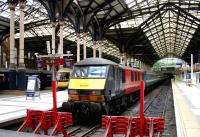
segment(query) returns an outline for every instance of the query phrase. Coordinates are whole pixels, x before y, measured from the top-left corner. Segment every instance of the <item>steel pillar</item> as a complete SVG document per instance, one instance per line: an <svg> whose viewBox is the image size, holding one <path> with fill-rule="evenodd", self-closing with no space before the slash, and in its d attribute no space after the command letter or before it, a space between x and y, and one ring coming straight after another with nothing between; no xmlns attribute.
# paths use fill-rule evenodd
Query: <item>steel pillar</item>
<svg viewBox="0 0 200 137"><path fill-rule="evenodd" d="M14 20L15 16L15 9L16 5L13 3L9 3L10 13L10 63L9 67L10 69L14 69L16 67L15 65L14 54L15 40L15 18Z"/></svg>
<svg viewBox="0 0 200 137"><path fill-rule="evenodd" d="M124 65L127 66L127 55L128 54L124 53Z"/></svg>
<svg viewBox="0 0 200 137"><path fill-rule="evenodd" d="M17 82L18 90L25 90L26 88L26 74L24 60L24 16L25 2L24 0L20 0L19 2L20 10L20 39L19 54L19 67L17 77Z"/></svg>
<svg viewBox="0 0 200 137"><path fill-rule="evenodd" d="M16 69L15 60L15 35L14 37L15 33L15 19L14 21L15 15L15 7L16 7L15 3L11 3L10 1L9 5L10 11L10 57L9 72L9 89L11 90L15 90L16 88L16 72L15 67Z"/></svg>
<svg viewBox="0 0 200 137"><path fill-rule="evenodd" d="M84 51L83 55L84 53L83 59L86 59L87 57L87 45L86 47L87 39L87 33L82 34L84 35L84 46L83 53Z"/></svg>
<svg viewBox="0 0 200 137"><path fill-rule="evenodd" d="M98 43L99 47L99 58L102 58L102 51L103 41L99 41Z"/></svg>
<svg viewBox="0 0 200 137"><path fill-rule="evenodd" d="M78 32L76 35L77 40L76 38L77 42L77 62L81 61L80 60L80 34Z"/></svg>
<svg viewBox="0 0 200 137"><path fill-rule="evenodd" d="M20 0L19 4L20 8L20 39L19 54L19 68L23 68L23 69L25 68L24 59L24 16L25 2L21 0Z"/></svg>
<svg viewBox="0 0 200 137"><path fill-rule="evenodd" d="M124 54L120 53L120 63L122 66L123 62L123 55Z"/></svg>
<svg viewBox="0 0 200 137"><path fill-rule="evenodd" d="M191 54L191 83L193 80L193 54Z"/></svg>
<svg viewBox="0 0 200 137"><path fill-rule="evenodd" d="M6 53L5 52L1 53L3 54L2 60L3 60L2 64L4 64L2 65L6 67L4 68L8 68L8 65L6 57Z"/></svg>
<svg viewBox="0 0 200 137"><path fill-rule="evenodd" d="M93 57L96 58L96 46L97 42L95 41L93 41Z"/></svg>
<svg viewBox="0 0 200 137"><path fill-rule="evenodd" d="M59 44L60 47L58 49L58 53L62 55L61 56L60 58L63 58L62 53L63 55L63 34L64 26L64 22L63 21L59 21L60 29L60 46ZM58 66L61 68L64 66L62 65Z"/></svg>
<svg viewBox="0 0 200 137"><path fill-rule="evenodd" d="M55 29L56 25L53 21L52 26L52 54L55 54Z"/></svg>

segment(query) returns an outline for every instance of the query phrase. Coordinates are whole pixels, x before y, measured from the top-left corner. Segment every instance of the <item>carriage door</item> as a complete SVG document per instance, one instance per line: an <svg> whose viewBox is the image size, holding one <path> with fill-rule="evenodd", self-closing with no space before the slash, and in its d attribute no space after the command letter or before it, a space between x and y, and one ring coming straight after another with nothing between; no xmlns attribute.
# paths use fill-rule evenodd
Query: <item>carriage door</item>
<svg viewBox="0 0 200 137"><path fill-rule="evenodd" d="M120 88L120 81L119 74L119 70L116 66L114 69L115 69L114 73L115 71L115 88L116 94L119 94Z"/></svg>
<svg viewBox="0 0 200 137"><path fill-rule="evenodd" d="M106 83L106 89L108 94L112 96L115 96L115 71L113 66L109 66L108 75L108 79Z"/></svg>

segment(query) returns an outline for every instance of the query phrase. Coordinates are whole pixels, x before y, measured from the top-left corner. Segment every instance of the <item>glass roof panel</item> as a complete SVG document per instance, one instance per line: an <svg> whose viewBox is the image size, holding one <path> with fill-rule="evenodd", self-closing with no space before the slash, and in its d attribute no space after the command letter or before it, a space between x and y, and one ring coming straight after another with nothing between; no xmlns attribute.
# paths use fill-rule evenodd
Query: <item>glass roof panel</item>
<svg viewBox="0 0 200 137"><path fill-rule="evenodd" d="M125 27L141 27L150 41L152 45L156 51L160 56L160 57L164 56L164 53L168 53L172 52L176 53L176 47L182 47L180 51L178 56L183 54L189 43L193 35L198 27L197 23L198 24L194 18L195 17L200 18L200 14L199 7L200 0L182 0L180 3L180 0L126 0L127 5L128 5L132 12L133 18L135 18L130 21L124 21L130 23ZM174 6L171 5L164 8L169 10L161 10L159 11L157 10L170 1ZM139 12L140 14L136 16L134 16L135 11ZM174 7L178 6L184 10L182 11L181 12L178 8ZM183 13L183 11L185 11L189 13L187 14ZM162 49L158 48L158 47L162 46L163 48ZM153 17L151 14L155 14ZM157 16L155 13L158 12ZM125 23L123 22L123 24L127 24ZM141 23L146 22L143 24ZM148 21L145 20L148 19ZM144 13L147 12L149 13ZM159 51L162 50L164 51Z"/></svg>
<svg viewBox="0 0 200 137"><path fill-rule="evenodd" d="M122 14L123 18L129 17L129 20L124 21L120 23L122 28L133 28L137 27L141 28L160 57L164 56L169 53L175 53L179 54L178 56L182 55L190 42L191 39L197 28L200 23L197 19L200 19L200 13L199 6L200 0L117 0L108 4L97 13L98 18L110 19L114 16L116 16L124 11L124 8L128 7L129 9L126 14ZM32 23L43 20L48 18L47 12L43 6L36 0L27 0L25 11L25 24ZM38 27L34 27L29 30L25 31L25 37L29 37L51 35L51 24L43 24ZM65 39L72 41L76 41L75 31L71 25L66 25L64 29L64 35ZM10 18L9 9L8 5L7 0L0 0L0 16ZM105 48L112 54L119 55L119 49L115 46L110 46L110 42L106 41ZM15 18L16 22L19 21L19 5L17 5L16 10L16 16ZM96 6L105 2L102 0L93 2L92 7ZM169 5L162 10L158 11L162 6L169 2L173 5ZM92 46L92 38L88 36L88 46ZM175 6L179 6L182 10L181 10ZM79 2L83 2L83 0L78 0ZM66 20L65 24L68 24L68 21ZM16 37L19 37L19 34L16 34ZM114 53L113 50L116 50L117 53ZM127 5L123 6L125 2ZM89 10L92 10L91 6ZM189 14L185 14L186 11ZM105 14L109 14L104 17ZM57 35L59 36L59 31Z"/></svg>
<svg viewBox="0 0 200 137"><path fill-rule="evenodd" d="M45 20L43 19L48 19L48 15L46 10L41 3L40 3L36 0L27 0L24 12L25 14L25 25L28 24L32 23L33 24L38 21ZM45 25L40 24L42 25L35 27L34 27L28 30L26 30L24 34L25 38L28 37L48 36L51 35L51 25L49 20L48 22L50 23L45 23ZM76 42L76 36L75 31L71 23L68 22L70 21L65 21L64 34L64 39L71 41ZM108 41L104 41L104 43L103 48L109 51L110 55L112 55L118 58L119 58L119 50L115 45ZM2 16L9 19L10 17L10 10L8 5L7 0L0 0L0 16ZM18 4L15 11L15 21L18 22L19 20L20 11L19 8L19 4ZM87 46L90 47L93 45L91 36L88 35L87 40ZM119 2L117 2L112 6L116 6L114 7L118 8L118 12L122 12L122 10L119 4ZM98 16L105 14L110 11L108 10L100 10L102 11L98 13ZM110 14L115 15L117 14L116 10L112 10ZM19 38L20 37L19 33L16 33L15 38ZM107 54L104 49L102 52ZM60 35L59 30L57 36L59 36ZM109 14L107 18L111 18ZM81 40L81 41L83 45L83 40ZM100 3L97 4L101 4L103 1ZM110 45L109 47L106 45ZM82 33L81 36L83 37Z"/></svg>

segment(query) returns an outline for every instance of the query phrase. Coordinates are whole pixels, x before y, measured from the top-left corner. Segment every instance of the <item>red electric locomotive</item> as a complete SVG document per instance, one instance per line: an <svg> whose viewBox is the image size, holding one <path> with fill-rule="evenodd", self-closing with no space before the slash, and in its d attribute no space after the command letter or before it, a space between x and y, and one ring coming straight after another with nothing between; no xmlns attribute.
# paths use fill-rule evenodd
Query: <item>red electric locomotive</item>
<svg viewBox="0 0 200 137"><path fill-rule="evenodd" d="M130 104L138 97L140 80L144 79L143 71L139 69L127 67L122 66L109 60L104 59L100 58L88 58L75 64L72 74L70 78L68 90L68 101L63 103L63 109L64 109L73 113L81 112L90 113L94 112L97 113L101 112L104 114L115 114L126 108L128 104Z"/></svg>

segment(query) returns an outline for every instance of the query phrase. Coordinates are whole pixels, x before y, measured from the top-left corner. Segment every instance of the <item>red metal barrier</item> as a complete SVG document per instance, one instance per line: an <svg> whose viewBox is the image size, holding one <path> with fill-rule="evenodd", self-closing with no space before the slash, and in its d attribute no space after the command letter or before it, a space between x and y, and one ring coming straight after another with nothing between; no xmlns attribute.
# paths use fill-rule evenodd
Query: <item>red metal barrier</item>
<svg viewBox="0 0 200 137"><path fill-rule="evenodd" d="M106 129L105 130L105 132L104 137L113 137L114 134L122 134L126 136L127 137L132 137L139 136L141 137L146 136L153 137L155 133L162 133L164 130L164 119L162 118L148 117L147 119L144 115L144 83L142 80L140 83L140 117L136 117L120 116L102 116L102 128Z"/></svg>
<svg viewBox="0 0 200 137"><path fill-rule="evenodd" d="M59 132L60 132L65 136L63 137L68 137L68 135L66 131L65 127L68 126L72 125L72 115L71 113L63 112L59 112L55 115L57 115L57 118L55 122L54 121L54 116L53 118L54 112L50 111L45 111L31 110L27 110L27 116L24 121L22 125L18 130L18 132L23 132L26 128L30 128L32 129L34 134L39 134L42 132L46 135L48 135L48 132L50 128L53 128L53 131L49 134L51 135L55 135Z"/></svg>
<svg viewBox="0 0 200 137"><path fill-rule="evenodd" d="M53 120L52 122L53 114L53 113L49 111L46 111L42 112L42 115L39 123L33 133L36 134L40 134L41 131L44 131L44 134L47 135L48 135L48 129L50 129L53 125Z"/></svg>
<svg viewBox="0 0 200 137"><path fill-rule="evenodd" d="M27 110L27 115L23 123L18 130L18 132L22 132L27 128L31 128L32 130L36 130L35 129L39 122L42 114L42 111L36 110Z"/></svg>
<svg viewBox="0 0 200 137"><path fill-rule="evenodd" d="M50 135L53 136L54 136L59 132L61 132L64 136L65 137L69 137L69 136L64 127L72 125L72 115L69 113L60 112L59 114L58 112L58 117L55 125L53 129L53 130Z"/></svg>
<svg viewBox="0 0 200 137"><path fill-rule="evenodd" d="M111 137L115 134L123 134L127 136L128 137L134 137L140 135L141 135L140 120L140 118L133 117L117 116L102 116L102 128L106 129L104 136L105 137ZM164 130L164 119L162 118L156 118L150 117L152 118L145 118L144 121L144 125L143 132L142 136L152 136L156 133L165 131Z"/></svg>

